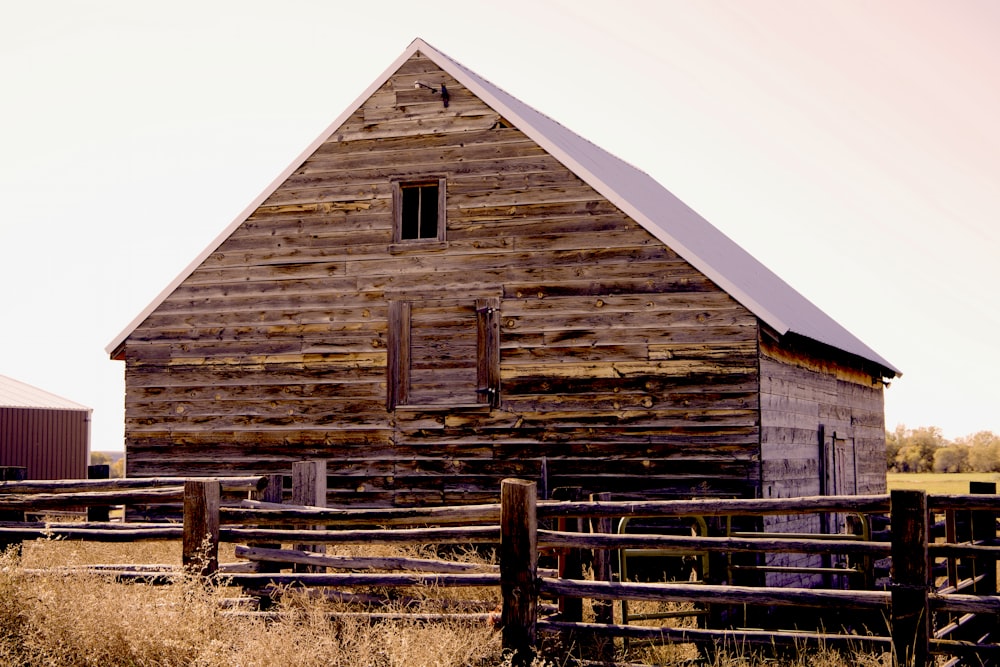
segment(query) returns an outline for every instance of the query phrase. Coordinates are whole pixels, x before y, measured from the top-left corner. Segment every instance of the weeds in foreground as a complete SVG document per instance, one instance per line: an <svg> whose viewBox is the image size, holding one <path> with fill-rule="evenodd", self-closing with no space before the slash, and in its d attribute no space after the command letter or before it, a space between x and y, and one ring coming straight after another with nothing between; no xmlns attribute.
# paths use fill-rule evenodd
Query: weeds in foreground
<svg viewBox="0 0 1000 667"><path fill-rule="evenodd" d="M503 667L510 664L501 653L500 636L489 623L457 622L433 623L402 621L371 623L356 617L330 619L330 612L345 609L318 595L285 595L274 610L283 613L276 619L228 616L224 600L239 593L224 586L207 587L193 576L168 587L117 583L106 576L62 571L41 572L37 569L101 563L179 563L179 548L171 543L124 545L40 541L25 544L22 555L11 549L0 556L0 665L90 667L124 665L131 667L357 667ZM882 667L884 658L853 655L846 658L833 651L804 652L785 660L719 653L707 659L686 645L623 649L620 643L615 654L619 660L662 665L702 664L708 667L757 667L780 664L798 667ZM417 589L400 596L400 611L441 611L443 597L454 608L464 594L469 604L495 604L495 591L478 589L460 593L456 589ZM560 667L571 664L565 657L538 658L532 667ZM470 552L455 558L474 559L479 557ZM410 556L430 556L426 553L406 553ZM223 553L219 560L232 560Z"/></svg>
<svg viewBox="0 0 1000 667"><path fill-rule="evenodd" d="M0 557L0 665L91 667L123 664L135 667L216 667L360 666L389 667L420 665L496 665L502 662L499 639L492 627L458 623L422 624L407 621L373 625L355 617L330 621L328 613L333 607L324 600L297 595L276 608L283 613L278 620L228 617L221 601L234 593L224 587L207 587L193 577L167 587L116 583L98 574L30 573L12 549ZM56 564L38 552L47 543L36 543L24 555L31 565ZM65 542L49 544L56 551L81 552Z"/></svg>

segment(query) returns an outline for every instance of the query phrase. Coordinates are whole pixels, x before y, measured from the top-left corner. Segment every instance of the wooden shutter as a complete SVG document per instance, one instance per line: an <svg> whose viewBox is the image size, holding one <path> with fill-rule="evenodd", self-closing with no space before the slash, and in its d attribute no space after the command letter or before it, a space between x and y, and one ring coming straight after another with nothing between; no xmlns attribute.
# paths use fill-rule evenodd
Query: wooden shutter
<svg viewBox="0 0 1000 667"><path fill-rule="evenodd" d="M452 407L487 405L495 408L500 404L499 297L468 301L447 299L413 302L394 300L389 302L387 373L387 406L390 410L405 405Z"/></svg>
<svg viewBox="0 0 1000 667"><path fill-rule="evenodd" d="M405 301L391 300L389 304L388 320L387 371L387 408L391 410L408 402L410 359L410 303Z"/></svg>
<svg viewBox="0 0 1000 667"><path fill-rule="evenodd" d="M481 401L494 408L500 405L500 351L499 347L500 325L500 302L498 296L476 300L477 325L477 350L478 354L477 375L477 391Z"/></svg>

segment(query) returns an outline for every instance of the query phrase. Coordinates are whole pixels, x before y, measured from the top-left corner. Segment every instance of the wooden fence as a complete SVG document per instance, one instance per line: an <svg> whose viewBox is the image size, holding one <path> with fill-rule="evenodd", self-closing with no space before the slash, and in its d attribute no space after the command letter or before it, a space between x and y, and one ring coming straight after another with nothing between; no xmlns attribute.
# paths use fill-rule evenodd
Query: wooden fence
<svg viewBox="0 0 1000 667"><path fill-rule="evenodd" d="M361 587L499 587L502 601L499 616L503 645L515 653L515 664L528 664L546 635L694 643L710 647L826 646L893 653L896 665L931 665L939 655L980 665L1000 661L996 622L998 612L996 518L1000 503L994 488L967 495L933 497L918 491L895 491L891 495L752 500L713 500L618 502L605 500L538 502L534 481L504 480L499 504L433 508L347 509L282 504L282 476L217 479L109 480L105 482L48 483L12 482L0 486L0 510L39 510L124 503L183 502L183 524L42 523L0 523L0 540L10 542L45 536L94 540L182 539L184 567L206 577L218 576L218 543L237 543L236 554L256 565L238 571L221 569L231 583L262 594L287 585L321 587L335 599L373 601L346 590ZM781 554L834 555L869 564L891 558L892 573L871 589L797 588L736 584L731 570L717 583L615 581L608 556L636 548L676 554L709 554L725 559L756 563L741 570L774 571L767 560ZM891 523L883 537L747 533L689 535L611 532L611 519L646 517L722 518L825 513L858 515L870 526L886 515ZM499 568L432 559L327 556L312 546L345 544L498 544ZM745 608L774 610L835 608L888 622L843 631L800 629L744 629L722 611ZM707 607L709 621L696 628L615 622L607 601L689 602ZM421 615L422 621L446 617L485 621L493 617L482 609L476 613ZM539 554L559 554L558 570L539 568ZM591 554L595 579L584 580L580 555ZM118 578L150 580L150 571L115 571ZM223 505L225 495L250 493L250 499ZM591 600L593 620L584 621L583 600ZM802 567L803 573L828 574L829 567ZM400 616L368 612L373 619Z"/></svg>

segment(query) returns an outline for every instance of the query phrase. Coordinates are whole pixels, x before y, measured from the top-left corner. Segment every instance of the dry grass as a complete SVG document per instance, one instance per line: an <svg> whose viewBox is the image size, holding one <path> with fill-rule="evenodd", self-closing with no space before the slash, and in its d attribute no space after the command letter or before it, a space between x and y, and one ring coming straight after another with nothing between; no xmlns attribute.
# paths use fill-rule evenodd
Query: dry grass
<svg viewBox="0 0 1000 667"><path fill-rule="evenodd" d="M488 623L456 623L424 624L412 621L372 624L358 619L330 620L328 613L339 608L317 596L289 595L280 602L277 610L285 612L279 620L227 617L220 600L235 593L224 587L207 588L194 579L169 586L122 584L94 574L32 574L29 569L104 563L180 563L180 545L171 542L112 545L76 542L40 541L25 544L21 555L10 549L0 559L0 665L91 667L123 664L132 667L203 666L263 667L450 666L499 667L506 664L501 651L499 634ZM755 667L782 663L802 667L838 667L887 664L874 658L853 655L846 659L834 652L807 652L779 663L772 659L718 654L701 663L715 667ZM626 655L620 642L617 647L617 659L663 665L681 665L702 659L691 646L632 647ZM475 600L491 606L498 601L495 589L406 590L405 596L427 600L424 610L435 610L432 600L441 598ZM536 662L536 667L560 667L568 662L562 657ZM378 554L366 547L365 555L400 555L398 550ZM221 561L233 560L231 548L221 553ZM427 557L434 554L410 551L402 555ZM480 558L473 554L458 554L458 559Z"/></svg>
<svg viewBox="0 0 1000 667"><path fill-rule="evenodd" d="M115 583L97 575L28 574L28 569L98 563L179 563L179 545L168 543L117 545L45 541L26 544L19 559L11 549L0 559L0 663L7 665L126 666L217 666L250 667L329 666L502 665L499 637L492 627L484 624L397 622L373 625L357 619L330 621L328 615L336 606L311 596L289 596L277 609L286 613L276 622L243 617L236 621L224 614L220 600L233 594L226 587L207 588L194 579L159 587Z"/></svg>

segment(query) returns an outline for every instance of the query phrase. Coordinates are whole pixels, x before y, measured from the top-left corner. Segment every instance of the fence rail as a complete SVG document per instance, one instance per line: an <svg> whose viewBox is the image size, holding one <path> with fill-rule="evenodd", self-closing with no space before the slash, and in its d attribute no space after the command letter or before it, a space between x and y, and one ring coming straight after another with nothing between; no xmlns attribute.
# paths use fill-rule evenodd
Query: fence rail
<svg viewBox="0 0 1000 667"><path fill-rule="evenodd" d="M515 653L515 664L529 664L544 633L687 642L718 647L775 644L843 646L892 651L896 664L930 665L937 653L991 664L1000 659L995 627L998 613L996 518L1000 497L983 494L930 496L918 491L895 491L891 495L752 500L714 500L619 502L609 500L538 502L534 482L504 480L499 504L438 508L347 509L280 505L282 477L275 475L244 478L119 480L0 484L0 510L29 511L93 504L183 502L184 524L0 522L0 541L11 542L46 537L108 541L182 539L183 567L209 578L222 572L231 583L263 595L287 585L323 588L334 599L372 601L371 595L339 590L354 588L467 587L499 589L503 645ZM758 534L745 530L724 535L619 534L611 532L611 518L720 518L827 513L889 517L888 542L851 536ZM768 566L766 559L779 554L836 555L867 564L892 557L892 573L876 590L853 590L820 585L810 588L737 584L732 578L756 573L760 578L788 571L805 571L821 578L834 568ZM714 554L723 559L751 558L714 583L612 581L605 554L638 549L658 554ZM739 607L850 610L888 620L884 631L865 634L745 629L715 612ZM496 544L499 548L499 566L475 565L435 559L332 556L310 551L311 545L372 544ZM709 627L686 628L615 623L606 601L692 602L708 609ZM156 569L107 567L100 570L122 579L170 581L177 573ZM236 555L248 563L239 571L218 565L218 543L236 542ZM579 558L581 552L592 552L599 580L582 580ZM538 567L541 552L559 554L559 568ZM591 600L598 623L583 623L582 600ZM237 506L221 504L225 494L250 494ZM459 613L470 618L492 618L486 610ZM944 526L936 543L930 536L935 522ZM312 571L283 572L294 566Z"/></svg>

